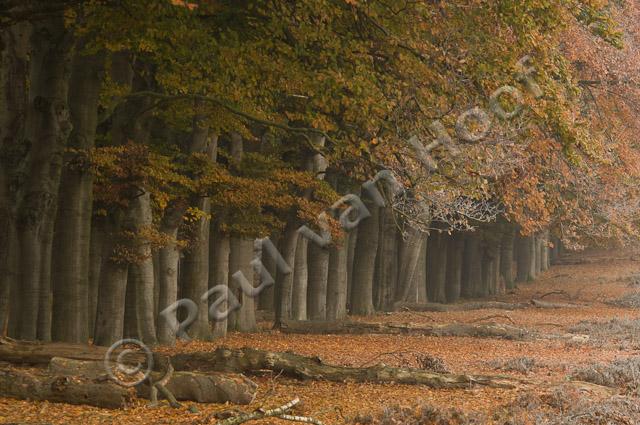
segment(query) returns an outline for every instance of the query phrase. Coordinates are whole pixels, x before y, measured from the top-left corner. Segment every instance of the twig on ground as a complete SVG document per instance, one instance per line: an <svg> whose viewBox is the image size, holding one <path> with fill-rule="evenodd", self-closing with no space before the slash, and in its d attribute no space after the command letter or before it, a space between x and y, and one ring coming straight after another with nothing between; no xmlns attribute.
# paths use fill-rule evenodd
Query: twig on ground
<svg viewBox="0 0 640 425"><path fill-rule="evenodd" d="M324 425L320 420L308 417L290 415L286 413L299 403L300 400L297 396L295 399L280 407L268 410L259 409L253 412L231 417L223 420L216 423L216 425L238 425L252 420L256 420L268 417L275 417L290 421L308 423L319 425Z"/></svg>

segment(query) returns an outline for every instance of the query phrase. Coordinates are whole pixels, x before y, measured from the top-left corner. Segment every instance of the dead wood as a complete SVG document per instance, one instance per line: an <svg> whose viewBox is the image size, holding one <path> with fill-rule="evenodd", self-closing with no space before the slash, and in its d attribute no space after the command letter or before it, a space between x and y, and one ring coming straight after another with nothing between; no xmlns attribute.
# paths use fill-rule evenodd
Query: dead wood
<svg viewBox="0 0 640 425"><path fill-rule="evenodd" d="M352 335L373 334L407 335L422 336L455 336L466 337L499 338L514 340L520 340L525 338L530 334L527 330L509 325L499 324L474 324L462 323L418 325L414 324L393 324L340 321L336 322L312 321L292 321L283 323L280 332L290 334L348 334Z"/></svg>
<svg viewBox="0 0 640 425"><path fill-rule="evenodd" d="M403 310L408 311L431 312L443 312L468 311L489 309L504 310L517 310L529 307L527 303L511 303L495 301L480 301L476 302L470 302L458 304L421 303L396 303L394 306L394 311L399 311Z"/></svg>
<svg viewBox="0 0 640 425"><path fill-rule="evenodd" d="M22 341L4 337L0 337L0 361L4 361L17 364L48 365L50 361L53 357L57 357L70 359L92 361L103 361L108 349L104 347L82 344L78 344L51 342L49 343L40 342ZM126 356L125 362L133 365L146 362L144 353L131 353ZM118 355L121 350L114 350L114 356Z"/></svg>
<svg viewBox="0 0 640 425"><path fill-rule="evenodd" d="M109 380L90 379L85 377L56 375L42 371L20 370L11 368L0 370L0 396L28 400L46 400L52 402L89 405L104 408L124 408L130 405L135 395L135 391L130 388L125 388Z"/></svg>
<svg viewBox="0 0 640 425"><path fill-rule="evenodd" d="M509 321L511 324L516 325L515 321L510 317L508 315L502 314L494 314L496 315L491 315L484 317L479 318L470 320L466 323L477 323L477 322L489 320L497 318L503 318Z"/></svg>
<svg viewBox="0 0 640 425"><path fill-rule="evenodd" d="M299 398L296 397L295 399L284 405L277 408L268 410L260 409L254 411L250 413L245 413L235 416L230 417L216 423L216 425L238 425L249 421L262 419L269 417L275 417L289 421L298 422L309 423L317 425L323 425L323 423L318 420L309 417L289 415L287 412L290 410L300 402Z"/></svg>
<svg viewBox="0 0 640 425"><path fill-rule="evenodd" d="M212 352L185 353L172 356L172 362L177 370L195 370L203 372L220 372L254 374L272 371L290 377L303 380L322 380L336 382L357 382L392 383L414 385L424 385L434 388L468 388L475 385L502 388L514 388L514 378L494 376L442 374L411 368L399 368L380 365L364 368L340 366L325 364L318 358L307 357L287 352L271 352L249 348L231 349L222 347Z"/></svg>
<svg viewBox="0 0 640 425"><path fill-rule="evenodd" d="M561 303L548 302L536 299L531 299L531 304L537 308L550 309L571 308L575 308L579 307L579 306L575 304Z"/></svg>
<svg viewBox="0 0 640 425"><path fill-rule="evenodd" d="M153 385L146 381L136 386L138 396L154 401L152 388L156 388L174 407L179 407L177 400L188 401L195 401L201 403L218 403L249 404L254 400L257 390L257 385L246 377L220 373L199 373L186 371L174 372L170 362L166 372L152 372L149 379ZM109 379L103 362L83 361L60 358L53 358L49 365L49 370L54 374L66 376L84 376L96 379Z"/></svg>

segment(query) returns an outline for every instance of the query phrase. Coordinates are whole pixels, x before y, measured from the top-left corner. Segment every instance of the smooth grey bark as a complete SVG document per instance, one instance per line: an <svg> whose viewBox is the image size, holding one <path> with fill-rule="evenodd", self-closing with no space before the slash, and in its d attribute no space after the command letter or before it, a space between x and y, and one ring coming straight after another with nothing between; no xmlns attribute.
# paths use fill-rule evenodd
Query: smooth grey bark
<svg viewBox="0 0 640 425"><path fill-rule="evenodd" d="M554 236L553 235L551 239L553 246L551 247L550 254L550 262L549 260L550 265L554 264L557 259L559 258L560 246L560 242L558 238Z"/></svg>
<svg viewBox="0 0 640 425"><path fill-rule="evenodd" d="M62 171L53 255L52 259L54 266L52 276L53 302L52 337L55 341L72 342L87 342L89 335L89 316L88 308L89 268L91 228L93 194L92 189L92 176L85 157L94 146L98 116L98 106L102 77L104 55L87 55L81 51L77 51L73 61L69 92L69 106L73 130L69 139L68 146L77 152Z"/></svg>
<svg viewBox="0 0 640 425"><path fill-rule="evenodd" d="M416 288L416 298L418 303L424 303L428 301L427 267L428 243L428 237L425 235L422 242L420 251L413 278L414 282L413 286Z"/></svg>
<svg viewBox="0 0 640 425"><path fill-rule="evenodd" d="M429 300L436 303L446 303L446 281L447 255L448 235L441 231L435 230L429 235L427 253L427 284Z"/></svg>
<svg viewBox="0 0 640 425"><path fill-rule="evenodd" d="M446 294L447 302L454 303L459 300L461 293L462 271L462 265L465 242L465 238L463 234L457 232L452 235L448 244L446 280Z"/></svg>
<svg viewBox="0 0 640 425"><path fill-rule="evenodd" d="M258 300L258 309L269 312L274 312L275 308L274 285L269 286L264 288L260 294ZM276 263L275 258L270 255L264 251L262 254L262 262L264 266L272 277L275 279L276 273ZM277 240L271 235L270 240L275 241L274 243L277 244Z"/></svg>
<svg viewBox="0 0 640 425"><path fill-rule="evenodd" d="M158 254L158 281L159 291L158 310L162 311L177 301L178 285L178 269L180 253L177 243L178 229L183 216L183 208L178 205L170 205L164 214L160 226L160 232L170 240L167 245L160 248ZM172 345L175 343L176 335L174 331L169 325L168 321L161 317L157 321L157 332L158 340L161 344Z"/></svg>
<svg viewBox="0 0 640 425"><path fill-rule="evenodd" d="M310 320L326 320L327 296L327 283L329 267L330 253L330 249L321 247L312 241L307 244L307 261L308 275L307 298L307 312Z"/></svg>
<svg viewBox="0 0 640 425"><path fill-rule="evenodd" d="M326 306L326 320L341 320L345 318L347 314L347 262L348 240L353 233L351 233L338 245L333 244L330 248L329 268L328 269Z"/></svg>
<svg viewBox="0 0 640 425"><path fill-rule="evenodd" d="M230 240L227 235L213 231L211 245L213 249L212 257L210 263L212 267L209 276L209 288L219 285L228 285L230 265ZM228 323L226 319L214 321L213 328L213 337L222 337L226 336L228 329ZM223 297L218 309L222 312L226 311L228 307L228 301Z"/></svg>
<svg viewBox="0 0 640 425"><path fill-rule="evenodd" d="M479 229L474 232L469 233L465 239L465 246L463 256L462 285L461 296L464 298L471 298L476 297L481 293L482 281L482 253L480 245L481 235Z"/></svg>
<svg viewBox="0 0 640 425"><path fill-rule="evenodd" d="M550 262L549 260L550 256L549 241L550 237L549 236L549 230L545 230L542 235L541 248L541 270L544 271L548 270L550 266Z"/></svg>
<svg viewBox="0 0 640 425"><path fill-rule="evenodd" d="M37 339L41 341L47 342L51 341L52 317L52 291L51 280L52 258L54 230L54 216L48 216L45 221L44 229L41 238L42 249L41 253L40 272L40 298L38 306L37 333ZM77 321L74 326L79 326L81 322Z"/></svg>
<svg viewBox="0 0 640 425"><path fill-rule="evenodd" d="M308 279L307 290L307 309L308 317L312 320L326 320L328 275L330 256L330 252L329 247L320 247L312 241L307 244ZM309 164L307 166L318 180L326 180L327 162L324 156L320 153L316 152L312 157ZM325 136L315 135L311 137L312 143L318 150L324 148L325 144ZM336 187L336 182L333 178L332 187Z"/></svg>
<svg viewBox="0 0 640 425"><path fill-rule="evenodd" d="M398 230L393 216L393 212L390 207L386 207L381 210L380 227L380 237L376 262L377 272L376 270L375 305L377 311L388 311L392 306L397 288L398 282Z"/></svg>
<svg viewBox="0 0 640 425"><path fill-rule="evenodd" d="M254 297L249 296L243 292L235 279L232 278L234 273L241 272L248 281L253 284L254 272L253 268L250 264L254 257L253 249L254 245L253 241L247 238L231 237L230 242L229 269L229 286L232 292L240 303L241 307L229 316L228 323L228 329L243 332L252 332L256 330L257 326L255 318Z"/></svg>
<svg viewBox="0 0 640 425"><path fill-rule="evenodd" d="M480 296L492 295L498 293L498 281L496 277L499 273L499 258L501 250L500 246L502 235L499 224L491 223L483 232L483 240L482 244L483 252L482 292Z"/></svg>
<svg viewBox="0 0 640 425"><path fill-rule="evenodd" d="M155 322L154 275L154 269L151 248L148 241L136 241L133 249L133 253L137 260L129 265L129 283L133 283L135 294L135 313L139 336L143 343L152 345L157 343ZM130 211L133 228L138 233L152 226L152 214L150 193L146 192L133 200Z"/></svg>
<svg viewBox="0 0 640 425"><path fill-rule="evenodd" d="M539 273L539 253L538 240L537 236L533 235L529 239L530 263L531 261L530 268L530 280L535 280Z"/></svg>
<svg viewBox="0 0 640 425"><path fill-rule="evenodd" d="M128 265L117 256L116 248L127 245L127 240L123 238L123 231L131 229L126 208L112 208L105 217L104 230L104 245L102 249L102 263L100 267L94 336L94 344L108 346L122 339L124 328L126 293L128 277ZM124 145L136 129L135 118L142 106L138 101L129 100L115 107L110 130L112 145ZM118 52L111 55L111 78L117 83L127 87L132 87L134 76L129 54L125 52Z"/></svg>
<svg viewBox="0 0 640 425"><path fill-rule="evenodd" d="M114 257L115 249L121 241L119 236L124 229L124 213L116 210L107 217L103 263L100 269L100 282L98 288L98 296L94 335L94 345L109 346L122 338L123 333L125 310L125 299L128 271L128 265Z"/></svg>
<svg viewBox="0 0 640 425"><path fill-rule="evenodd" d="M541 233L535 236L535 243L533 248L535 257L535 272L536 278L542 271L542 244L543 242Z"/></svg>
<svg viewBox="0 0 640 425"><path fill-rule="evenodd" d="M257 326L255 314L255 306L256 302L255 297L249 296L243 293L232 278L234 273L241 271L246 279L253 285L254 283L254 272L253 268L250 264L254 257L254 240L243 237L232 237L230 241L230 268L229 272L230 278L229 284L240 302L240 308L234 311L229 317L228 326L230 330L235 330L243 332L252 332L256 330ZM240 134L234 132L231 135L231 155L235 161L241 162L244 152L244 142Z"/></svg>
<svg viewBox="0 0 640 425"><path fill-rule="evenodd" d="M136 289L137 283L137 279L134 275L134 269L129 265L128 267L126 288L125 293L125 309L123 329L123 338L131 338L140 339L141 331L137 313L137 293Z"/></svg>
<svg viewBox="0 0 640 425"><path fill-rule="evenodd" d="M199 307L196 318L189 328L190 336L197 339L208 340L212 338L211 329L209 324L208 299L200 299L209 289L210 230L211 226L209 215L211 211L211 201L207 196L196 201L194 206L201 211L205 216L198 219L193 228L192 240L190 246L184 253L184 257L181 265L182 269L181 282L184 297L192 300ZM209 129L202 124L203 117L196 115L193 119L192 133L189 148L190 153L205 153L211 162L215 162L217 158L218 135L209 135Z"/></svg>
<svg viewBox="0 0 640 425"><path fill-rule="evenodd" d="M275 327L279 327L283 322L292 319L292 299L294 276L293 272L284 273L279 267L276 273L275 291L276 307L276 314ZM296 247L298 239L298 227L295 216L291 216L286 225L280 243L279 250L285 262L290 265L295 263L295 259Z"/></svg>
<svg viewBox="0 0 640 425"><path fill-rule="evenodd" d="M515 227L510 223L503 223L503 230L501 243L500 260L500 273L503 279L504 279L505 289L509 290L515 288L515 277L513 272L514 250Z"/></svg>
<svg viewBox="0 0 640 425"><path fill-rule="evenodd" d="M0 244L1 248L0 253L0 335L8 334L15 336L18 322L19 302L17 276L17 261L18 241L16 231L16 190L19 186L21 179L17 178L17 173L25 161L28 150L24 132L28 103L28 77L30 37L31 29L30 24L22 22L3 29L0 35L0 112Z"/></svg>
<svg viewBox="0 0 640 425"><path fill-rule="evenodd" d="M517 269L516 278L516 282L527 282L533 279L531 268L531 253L530 249L531 245L530 236L523 236L518 232L515 243Z"/></svg>
<svg viewBox="0 0 640 425"><path fill-rule="evenodd" d="M378 248L379 230L379 208L371 201L366 198L362 200L371 215L360 222L358 228L358 235L354 253L353 266L353 286L351 296L351 314L356 315L370 315L374 313L373 296L373 286L376 258Z"/></svg>
<svg viewBox="0 0 640 425"><path fill-rule="evenodd" d="M307 320L307 311L308 273L308 262L307 257L309 240L300 234L296 244L296 251L293 272L292 305L292 320Z"/></svg>
<svg viewBox="0 0 640 425"><path fill-rule="evenodd" d="M181 274L182 296L192 300L198 307L197 315L194 321L190 326L188 330L190 336L195 339L210 340L211 336L208 317L208 300L201 300L201 296L208 291L209 255L209 228L210 222L208 218L203 217L198 219L194 226L194 233L189 247L184 254L181 265ZM208 214L210 203L209 199L205 198L198 203L198 208Z"/></svg>
<svg viewBox="0 0 640 425"><path fill-rule="evenodd" d="M358 233L358 227L350 230L348 241L347 250L347 303L348 309L350 309L351 303L351 298L353 286L353 267L355 254L355 250L357 241Z"/></svg>
<svg viewBox="0 0 640 425"><path fill-rule="evenodd" d="M47 295L48 287L41 291L42 267L42 256L49 250L52 221L48 217L55 217L64 147L71 128L67 107L69 74L73 40L64 22L64 15L62 11L49 14L34 22L31 39L30 90L26 129L26 136L31 143L24 187L18 203L19 273L21 315L17 333L22 340L36 340L40 300Z"/></svg>
<svg viewBox="0 0 640 425"><path fill-rule="evenodd" d="M421 255L423 252L423 245L427 243L427 238L421 231L415 228L408 228L406 236L399 241L399 245L398 274L396 301L407 302L417 300L417 285L416 272L421 259Z"/></svg>

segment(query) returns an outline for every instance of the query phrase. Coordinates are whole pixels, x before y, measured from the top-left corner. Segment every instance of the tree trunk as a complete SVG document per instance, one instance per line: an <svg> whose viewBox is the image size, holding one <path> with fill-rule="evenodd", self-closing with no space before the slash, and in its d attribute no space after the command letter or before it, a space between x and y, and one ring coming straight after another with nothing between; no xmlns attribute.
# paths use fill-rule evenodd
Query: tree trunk
<svg viewBox="0 0 640 425"><path fill-rule="evenodd" d="M189 247L185 253L181 266L181 272L182 296L193 301L198 307L196 318L189 328L189 334L192 338L206 340L210 340L211 338L208 315L208 300L201 300L201 296L208 291L209 255L209 228L210 222L208 218L202 216L195 224L195 230ZM199 203L198 208L205 213L209 212L210 200L204 199Z"/></svg>
<svg viewBox="0 0 640 425"><path fill-rule="evenodd" d="M347 313L347 260L348 242L347 238L351 238L352 233L345 238L340 245L333 244L330 249L329 265L327 283L327 297L326 302L327 306L327 310L326 314L327 320L341 320L346 317Z"/></svg>
<svg viewBox="0 0 640 425"><path fill-rule="evenodd" d="M373 296L373 284L375 269L376 256L378 248L379 230L379 209L373 202L363 199L365 206L369 209L371 216L362 220L358 227L358 236L354 253L353 276L353 286L351 300L351 314L358 315L370 315L374 313Z"/></svg>
<svg viewBox="0 0 640 425"><path fill-rule="evenodd" d="M207 216L198 219L194 226L191 243L189 249L185 251L182 266L181 281L184 297L192 300L198 307L196 319L191 325L189 329L191 337L209 341L212 337L209 324L208 299L202 300L201 297L209 290L210 224L208 216L211 211L211 200L205 197L196 202L195 207ZM190 145L190 153L206 153L210 161L215 162L217 158L217 149L218 135L209 136L209 130L201 124L202 116L196 115L193 119L192 131Z"/></svg>
<svg viewBox="0 0 640 425"><path fill-rule="evenodd" d="M538 261L537 259L539 252L537 248L537 240L536 236L532 235L529 241L530 247L529 245L530 257L530 280L535 280L538 274L537 267Z"/></svg>
<svg viewBox="0 0 640 425"><path fill-rule="evenodd" d="M77 376L73 379L58 375L29 372L15 369L0 370L0 396L27 400L33 400L88 405L104 408L121 409L132 405L135 394L133 389L124 387L108 380L91 380Z"/></svg>
<svg viewBox="0 0 640 425"><path fill-rule="evenodd" d="M427 282L429 293L429 298L432 302L443 303L447 302L446 293L446 280L447 258L447 248L449 236L444 233L436 230L429 235L427 253Z"/></svg>
<svg viewBox="0 0 640 425"><path fill-rule="evenodd" d="M219 285L228 285L229 281L230 259L230 238L225 234L213 232L213 238L212 242L213 250L213 257L210 263L212 266L212 272L210 272L210 277L209 288ZM222 337L226 336L228 328L228 323L226 318L222 320L216 320L214 324L213 337ZM223 312L227 310L228 306L226 299L224 299L219 306L219 311Z"/></svg>
<svg viewBox="0 0 640 425"><path fill-rule="evenodd" d="M376 310L383 311L388 311L393 303L398 284L398 236L397 227L394 218L392 209L387 207L381 210L380 227L380 238L376 260L377 273L376 276L376 295L375 304Z"/></svg>
<svg viewBox="0 0 640 425"><path fill-rule="evenodd" d="M265 370L270 370L288 377L306 380L321 380L333 382L363 382L423 385L435 388L467 388L471 385L478 385L507 388L513 388L512 382L507 378L495 378L483 376L439 374L421 369L395 368L382 365L365 368L358 368L343 366L336 366L325 364L317 358L306 357L291 353L280 353L263 351L249 348L237 349L220 348L213 352L181 354L172 357L171 361L177 370L189 370L212 371L243 373L258 373Z"/></svg>
<svg viewBox="0 0 640 425"><path fill-rule="evenodd" d="M463 298L471 298L476 297L481 293L482 281L482 252L480 246L480 230L476 231L467 235L465 242L465 246L463 254L462 287L461 294Z"/></svg>
<svg viewBox="0 0 640 425"><path fill-rule="evenodd" d="M275 311L274 285L270 285L263 290L260 294L258 300L258 309L267 312L271 313ZM262 257L262 262L264 266L268 271L271 276L275 278L276 274L276 259L269 255L264 251ZM273 241L277 241L276 240L273 235L269 238Z"/></svg>
<svg viewBox="0 0 640 425"><path fill-rule="evenodd" d="M73 342L87 341L89 335L88 320L89 255L90 247L92 208L92 176L86 163L86 156L95 144L99 98L102 79L103 55L87 55L80 50L76 53L73 63L69 93L69 105L73 129L69 142L70 148L77 150L76 158L71 158L72 163L67 165L62 172L59 196L59 203L52 261L55 265L52 276L53 298L53 317L52 336L54 340Z"/></svg>
<svg viewBox="0 0 640 425"><path fill-rule="evenodd" d="M503 231L501 244L500 261L500 274L504 280L505 288L507 290L515 288L515 280L513 271L514 249L515 227L509 223L503 223Z"/></svg>
<svg viewBox="0 0 640 425"><path fill-rule="evenodd" d="M542 235L541 242L541 270L544 271L548 270L550 265L549 260L549 246L548 248L549 240L549 231L545 230Z"/></svg>
<svg viewBox="0 0 640 425"><path fill-rule="evenodd" d="M499 258L501 250L500 245L502 234L500 230L500 226L496 223L492 223L486 226L488 227L483 232L483 273L483 285L482 296L493 295L497 293L498 289L498 279L500 267L499 262Z"/></svg>
<svg viewBox="0 0 640 425"><path fill-rule="evenodd" d="M330 252L328 248L321 247L312 241L310 241L307 247L308 279L307 300L308 317L312 320L322 320L326 319L327 302L327 284Z"/></svg>
<svg viewBox="0 0 640 425"><path fill-rule="evenodd" d="M347 250L347 302L348 310L350 310L352 296L353 284L353 267L358 234L358 227L357 227L350 230L348 241Z"/></svg>
<svg viewBox="0 0 640 425"><path fill-rule="evenodd" d="M448 245L447 260L446 283L446 296L447 302L454 303L459 300L461 293L462 264L465 242L464 235L456 231L451 237Z"/></svg>
<svg viewBox="0 0 640 425"><path fill-rule="evenodd" d="M30 79L30 106L27 118L26 133L31 143L28 161L26 179L22 196L18 203L19 269L21 315L17 334L23 339L32 340L36 338L39 307L41 297L42 257L50 248L49 237L57 206L57 197L61 171L63 151L71 127L67 111L69 66L73 44L69 31L65 28L63 12L55 12L35 22L31 39L32 45Z"/></svg>
<svg viewBox="0 0 640 425"><path fill-rule="evenodd" d="M532 267L532 236L523 236L518 234L516 238L516 245L517 273L516 277L518 282L526 282L534 280L534 275Z"/></svg>
<svg viewBox="0 0 640 425"><path fill-rule="evenodd" d="M307 320L307 303L308 281L308 249L309 239L300 234L297 241L293 274L292 303L292 318L295 320Z"/></svg>
<svg viewBox="0 0 640 425"><path fill-rule="evenodd" d="M100 271L103 260L103 249L105 245L104 234L104 228L103 219L94 217L92 221L91 229L89 261L90 266L89 273L88 312L89 316L88 320L89 334L92 339L94 334L98 294L98 290L100 279Z"/></svg>
<svg viewBox="0 0 640 425"><path fill-rule="evenodd" d="M237 272L241 272L248 281L253 285L254 277L254 271L251 262L254 258L254 244L252 240L245 238L232 237L230 241L230 248L229 265L230 275L229 286L240 303L240 308L230 315L228 326L230 330L234 330L242 332L255 332L257 329L255 314L255 298L246 294L242 291L238 281L232 277Z"/></svg>
<svg viewBox="0 0 640 425"><path fill-rule="evenodd" d="M98 289L98 296L94 336L94 344L108 346L122 339L125 313L125 297L127 284L128 270L127 264L120 261L115 257L115 250L121 242L120 235L123 230L123 212L116 211L108 216L109 221L105 237L104 259L100 271L100 281Z"/></svg>
<svg viewBox="0 0 640 425"><path fill-rule="evenodd" d="M278 268L276 274L275 290L276 308L276 315L275 326L278 327L282 321L292 319L292 297L294 277L294 272L285 273ZM297 223L294 217L290 217L285 227L281 240L280 251L286 263L290 265L295 263L296 247L299 235Z"/></svg>
<svg viewBox="0 0 640 425"><path fill-rule="evenodd" d="M180 252L177 244L178 232L179 226L182 220L184 209L178 205L170 205L164 213L160 227L160 232L168 238L168 244L160 248L158 254L158 284L159 288L158 303L158 311L160 312L173 304L177 301L178 287L178 272ZM160 316L157 321L157 332L158 340L161 344L168 345L174 345L176 338L175 329L171 328L169 321Z"/></svg>
<svg viewBox="0 0 640 425"><path fill-rule="evenodd" d="M537 277L542 271L542 236L543 235L539 234L534 237L535 240L533 248L535 257L535 276Z"/></svg>
<svg viewBox="0 0 640 425"><path fill-rule="evenodd" d="M528 331L514 326L494 323L484 324L455 323L447 324L398 324L370 323L358 321L350 321L330 322L324 321L316 322L311 321L307 322L287 322L280 332L287 334L344 335L393 335L445 337L449 336L462 337L489 338L498 338L510 340L523 340L529 335Z"/></svg>
<svg viewBox="0 0 640 425"><path fill-rule="evenodd" d="M418 291L417 284L418 280L425 272L418 271L418 268L425 265L426 258L423 254L428 255L423 245L427 243L426 235L416 228L409 228L405 237L399 241L398 275L397 290L395 298L396 301L417 301L417 295ZM426 279L424 279L425 290L426 292Z"/></svg>
<svg viewBox="0 0 640 425"><path fill-rule="evenodd" d="M17 330L19 306L17 265L18 241L16 231L17 182L21 180L16 176L16 172L24 162L28 151L24 128L28 104L29 53L31 28L29 23L23 22L3 29L0 42L2 47L0 61L0 211L0 291L0 335L8 333L10 324L13 330Z"/></svg>
<svg viewBox="0 0 640 425"><path fill-rule="evenodd" d="M157 343L155 323L155 314L154 287L155 283L153 261L150 245L148 240L137 240L133 252L136 259L129 267L129 283L133 283L135 294L135 309L136 321L139 331L139 336L145 344L153 345ZM148 191L133 200L130 212L134 229L138 234L152 226L151 198Z"/></svg>
<svg viewBox="0 0 640 425"><path fill-rule="evenodd" d="M250 263L254 258L254 240L246 238L232 237L230 243L230 276L240 270L246 279L253 285L254 279L254 273L253 268ZM237 284L232 284L233 277L228 285L233 288L237 298L240 302L240 308L234 311L229 318L229 323L228 325L231 329L243 332L252 332L256 330L257 326L255 314L255 298L243 293ZM241 162L244 152L244 143L242 138L239 134L235 132L231 134L231 154L235 161Z"/></svg>

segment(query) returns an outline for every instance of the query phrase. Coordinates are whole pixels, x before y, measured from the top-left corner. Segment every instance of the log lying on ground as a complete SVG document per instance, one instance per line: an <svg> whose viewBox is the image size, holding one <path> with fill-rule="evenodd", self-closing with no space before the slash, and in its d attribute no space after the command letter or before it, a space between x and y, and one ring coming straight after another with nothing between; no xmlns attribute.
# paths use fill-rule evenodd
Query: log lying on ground
<svg viewBox="0 0 640 425"><path fill-rule="evenodd" d="M535 299L531 299L531 304L537 308L549 309L572 308L577 308L580 306L575 304L549 302Z"/></svg>
<svg viewBox="0 0 640 425"><path fill-rule="evenodd" d="M283 324L280 332L291 334L378 334L432 336L451 336L466 337L499 338L514 340L522 340L531 334L527 330L509 325L493 323L483 324L459 323L426 325L373 323L342 321L337 322L309 321L291 321Z"/></svg>
<svg viewBox="0 0 640 425"><path fill-rule="evenodd" d="M53 357L60 357L72 359L92 361L103 361L108 349L103 347L84 344L32 342L28 341L19 341L4 337L0 337L0 361L4 361L16 364L47 365ZM145 357L143 353L131 353L126 356L125 362L130 364L145 363ZM120 350L115 350L113 354L114 359L120 352Z"/></svg>
<svg viewBox="0 0 640 425"><path fill-rule="evenodd" d="M526 303L512 303L493 301L479 301L477 302L470 302L458 304L423 303L398 303L394 304L394 311L405 311L428 312L443 312L468 311L489 309L502 310L515 310L528 308L530 305Z"/></svg>
<svg viewBox="0 0 640 425"><path fill-rule="evenodd" d="M96 380L77 376L73 377L56 375L39 371L31 371L12 369L1 369L0 374L0 396L29 400L45 400L53 402L61 402L71 404L78 404L89 405L104 408L124 408L130 405L135 395L135 391L130 388L126 388L108 380Z"/></svg>
<svg viewBox="0 0 640 425"><path fill-rule="evenodd" d="M188 401L195 401L201 403L217 403L250 404L255 398L258 386L252 381L243 376L220 373L200 373L183 371L173 373L168 381L164 386L177 400ZM103 362L89 361L84 361L55 357L49 364L49 371L53 374L64 376L82 376L94 379L109 379ZM138 396L151 399L150 385L146 381L136 386ZM159 382L164 374L160 372L152 372L151 377L154 382Z"/></svg>
<svg viewBox="0 0 640 425"><path fill-rule="evenodd" d="M514 388L514 383L519 381L506 377L470 375L440 374L421 369L399 368L380 365L364 368L331 365L325 364L318 358L307 357L291 353L271 352L249 348L231 349L222 347L212 352L204 352L177 354L170 359L176 370L194 370L206 372L214 371L219 372L255 374L267 371L302 380L323 380L335 382L361 382L424 385L434 388L467 388L474 385L502 388Z"/></svg>

